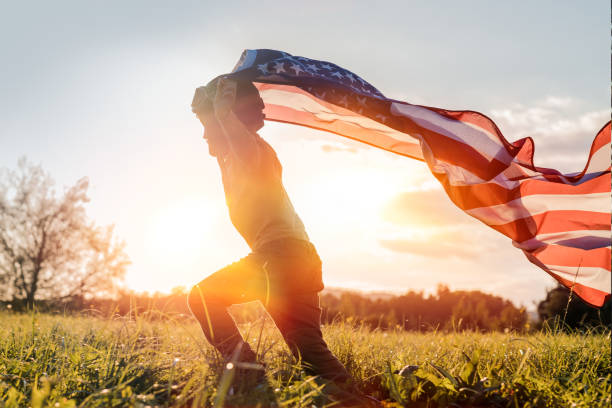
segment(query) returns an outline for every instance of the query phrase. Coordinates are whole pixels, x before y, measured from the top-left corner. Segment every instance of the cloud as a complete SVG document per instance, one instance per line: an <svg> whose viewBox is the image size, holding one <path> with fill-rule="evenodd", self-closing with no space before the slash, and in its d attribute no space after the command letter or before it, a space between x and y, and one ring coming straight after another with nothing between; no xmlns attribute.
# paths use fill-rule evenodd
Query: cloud
<svg viewBox="0 0 612 408"><path fill-rule="evenodd" d="M491 230L456 207L447 196L442 188L429 190L404 192L397 195L387 203L382 212L382 218L389 223L387 229L380 235L379 244L385 249L399 253L406 253L424 257L441 259L450 258L475 259L486 253L490 254L508 246L508 238Z"/></svg>
<svg viewBox="0 0 612 408"><path fill-rule="evenodd" d="M508 108L498 109L493 109L490 113L491 118L495 121L507 139L513 141L527 137L533 137L535 144L535 154L534 159L536 166L551 167L566 172L580 171L586 163L590 146L596 134L604 124L610 120L610 108L585 112L579 110L581 102L569 97L550 96L528 107L518 104Z"/></svg>
<svg viewBox="0 0 612 408"><path fill-rule="evenodd" d="M415 230L411 236L386 238L379 239L379 243L382 247L394 252L405 253L436 259L459 258L470 260L510 248L508 239L496 233L477 223L470 224L456 224L440 227L433 226L428 228L422 228Z"/></svg>
<svg viewBox="0 0 612 408"><path fill-rule="evenodd" d="M460 258L473 258L478 257L481 253L481 248L473 244L465 245L458 243L441 240L438 241L430 239L426 241L411 239L401 239L389 240L383 239L378 242L385 248L395 252L409 253L415 255L433 258L449 258L453 257Z"/></svg>
<svg viewBox="0 0 612 408"><path fill-rule="evenodd" d="M556 108L565 108L576 104L576 100L570 97L565 97L549 96L541 103L545 106Z"/></svg>

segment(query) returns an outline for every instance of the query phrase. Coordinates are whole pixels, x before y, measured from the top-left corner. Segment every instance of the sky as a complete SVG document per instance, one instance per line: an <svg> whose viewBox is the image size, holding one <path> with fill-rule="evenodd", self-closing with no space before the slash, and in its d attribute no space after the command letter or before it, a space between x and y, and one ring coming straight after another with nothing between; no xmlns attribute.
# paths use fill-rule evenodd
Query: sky
<svg viewBox="0 0 612 408"><path fill-rule="evenodd" d="M448 109L476 110L492 117L510 142L530 135L535 141L535 164L568 172L582 171L595 133L610 119L610 5L607 0L514 2L464 1L390 1L374 8L371 2L325 1L298 2L164 1L49 1L5 2L0 17L0 167L14 168L22 155L51 173L59 193L82 177L90 178L88 215L100 225L113 224L131 260L125 282L131 289L167 292L178 285L188 287L248 253L248 248L233 228L227 215L219 171L202 138L202 128L189 108L194 89L219 74L231 71L244 48L269 48L335 63L356 73L391 98ZM284 168L284 184L322 259L326 286L399 293L414 290L432 293L440 282L454 289L476 289L505 297L532 310L556 281L529 262L511 241L455 208L424 164L333 135L285 124L267 123L259 134L275 148Z"/></svg>

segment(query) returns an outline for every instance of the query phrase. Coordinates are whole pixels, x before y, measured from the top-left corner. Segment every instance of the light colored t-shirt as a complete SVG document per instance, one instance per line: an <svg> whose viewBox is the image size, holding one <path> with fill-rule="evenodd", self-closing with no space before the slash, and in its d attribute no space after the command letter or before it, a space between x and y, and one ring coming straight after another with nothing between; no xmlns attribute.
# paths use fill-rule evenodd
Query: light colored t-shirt
<svg viewBox="0 0 612 408"><path fill-rule="evenodd" d="M226 200L231 221L252 250L257 250L267 243L284 238L292 238L308 241L309 239L302 221L297 214L282 183L282 167L272 147L258 135L253 133L254 143L249 143L251 149L258 149L250 153L258 156L258 160L253 163L239 158L231 149L224 155L217 158L221 171Z"/></svg>

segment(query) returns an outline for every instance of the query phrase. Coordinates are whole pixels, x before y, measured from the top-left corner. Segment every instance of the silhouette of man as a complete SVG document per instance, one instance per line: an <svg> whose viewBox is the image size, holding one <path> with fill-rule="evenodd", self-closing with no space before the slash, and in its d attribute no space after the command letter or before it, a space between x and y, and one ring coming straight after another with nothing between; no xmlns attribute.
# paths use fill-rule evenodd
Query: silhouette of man
<svg viewBox="0 0 612 408"><path fill-rule="evenodd" d="M318 292L323 289L321 263L315 247L311 243L301 220L295 211L282 183L282 168L273 148L256 133L264 125L263 102L252 83L217 78L204 87L196 89L191 108L205 128L204 137L208 144L210 154L217 159L221 172L226 201L232 223L248 244L252 252L240 260L214 273L193 287L188 297L188 303L209 342L228 360L239 349L239 362L256 362L256 356L249 344L244 341L226 308L230 305L260 300L272 317L294 356L301 361L306 371L341 385L351 383L346 369L330 351L322 336L320 325L321 312Z"/></svg>

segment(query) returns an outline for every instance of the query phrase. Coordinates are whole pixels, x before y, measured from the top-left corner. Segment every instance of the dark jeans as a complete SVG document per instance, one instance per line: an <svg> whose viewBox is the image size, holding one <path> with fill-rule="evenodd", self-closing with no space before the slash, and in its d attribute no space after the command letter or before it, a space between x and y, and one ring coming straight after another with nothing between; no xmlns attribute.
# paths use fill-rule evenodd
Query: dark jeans
<svg viewBox="0 0 612 408"><path fill-rule="evenodd" d="M349 380L349 375L344 367L331 352L323 339L320 327L321 312L318 293L323 287L321 280L321 262L313 246L309 242L297 240L284 240L273 242L209 276L193 287L189 295L188 302L192 312L198 320L208 341L225 357L229 358L237 347L241 345L241 361L255 361L255 355L249 345L244 341L227 309L230 305L260 300L273 319L294 356L302 361L304 368L310 373L332 381L343 383Z"/></svg>

